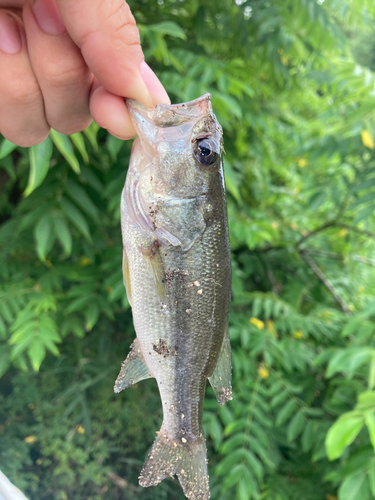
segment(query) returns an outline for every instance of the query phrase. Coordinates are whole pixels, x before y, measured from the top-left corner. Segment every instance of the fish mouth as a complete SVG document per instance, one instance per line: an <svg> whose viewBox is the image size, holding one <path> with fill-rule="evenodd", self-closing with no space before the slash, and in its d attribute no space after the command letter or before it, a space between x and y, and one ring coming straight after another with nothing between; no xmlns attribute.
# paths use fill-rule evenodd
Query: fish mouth
<svg viewBox="0 0 375 500"><path fill-rule="evenodd" d="M195 99L185 103L173 104L168 105L164 104L159 104L154 108L146 108L144 105L133 99L126 99L126 104L131 115L139 114L145 119L153 122L155 126L161 128L177 126L185 122L195 120L203 117L212 113L211 98L211 93L206 93Z"/></svg>

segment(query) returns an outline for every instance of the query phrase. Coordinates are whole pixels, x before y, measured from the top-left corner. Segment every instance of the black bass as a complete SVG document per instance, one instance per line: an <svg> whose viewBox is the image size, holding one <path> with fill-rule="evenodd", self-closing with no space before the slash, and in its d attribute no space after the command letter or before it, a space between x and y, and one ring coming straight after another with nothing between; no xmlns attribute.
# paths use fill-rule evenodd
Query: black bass
<svg viewBox="0 0 375 500"><path fill-rule="evenodd" d="M146 487L156 485L168 476L177 475L187 499L205 500L210 498L207 469L206 448L201 422L206 379L208 378L221 405L231 399L231 353L228 332L228 312L231 282L230 258L222 160L222 130L211 110L211 96L207 94L193 101L175 105L159 105L150 110L134 100L127 100L127 106L139 137L133 146L130 164L121 201L121 211L124 252L123 265L124 281L132 312L137 337L116 381L116 393L144 379L155 377L160 393L163 409L163 423L139 478L140 485Z"/></svg>

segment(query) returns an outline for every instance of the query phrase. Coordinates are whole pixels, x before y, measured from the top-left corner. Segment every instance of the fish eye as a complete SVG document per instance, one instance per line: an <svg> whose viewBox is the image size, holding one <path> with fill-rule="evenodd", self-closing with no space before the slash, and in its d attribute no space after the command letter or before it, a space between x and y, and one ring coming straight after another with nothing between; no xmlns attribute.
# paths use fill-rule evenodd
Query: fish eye
<svg viewBox="0 0 375 500"><path fill-rule="evenodd" d="M201 166L210 166L214 164L217 160L220 154L217 151L217 146L213 139L209 137L198 139L194 142L193 149L193 153L195 158Z"/></svg>

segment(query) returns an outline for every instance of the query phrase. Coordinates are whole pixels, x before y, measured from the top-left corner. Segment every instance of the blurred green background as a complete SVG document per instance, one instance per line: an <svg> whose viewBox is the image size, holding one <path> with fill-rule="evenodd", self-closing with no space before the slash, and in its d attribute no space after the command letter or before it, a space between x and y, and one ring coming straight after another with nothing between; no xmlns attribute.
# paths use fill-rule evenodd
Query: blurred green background
<svg viewBox="0 0 375 500"><path fill-rule="evenodd" d="M204 419L213 500L368 500L375 497L375 77L375 6L373 0L201 0L140 0L129 2L140 28L146 58L166 87L174 103L188 100L211 91L214 110L224 129L226 179L233 268L233 296L230 319L233 360L234 401L219 409L211 389L207 389ZM84 132L68 137L54 131L44 143L26 150L0 140L0 468L32 500L183 500L179 483L168 479L155 488L141 489L136 479L163 418L155 380L144 381L118 395L113 395L113 384L135 334L121 275L122 252L119 205L132 143L119 141L94 125Z"/></svg>

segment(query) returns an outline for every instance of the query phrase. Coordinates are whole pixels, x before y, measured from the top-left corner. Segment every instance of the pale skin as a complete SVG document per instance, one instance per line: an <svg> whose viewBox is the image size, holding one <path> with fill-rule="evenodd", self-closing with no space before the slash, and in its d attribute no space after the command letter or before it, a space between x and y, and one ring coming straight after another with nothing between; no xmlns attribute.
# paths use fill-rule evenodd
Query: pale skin
<svg viewBox="0 0 375 500"><path fill-rule="evenodd" d="M65 134L70 134L84 130L94 120L102 127L121 139L129 139L136 135L123 98L133 98L150 107L160 103L170 103L168 95L160 82L149 66L145 63L134 18L127 4L122 0L0 0L0 134L17 145L27 147L40 143L47 137L51 128Z"/></svg>

